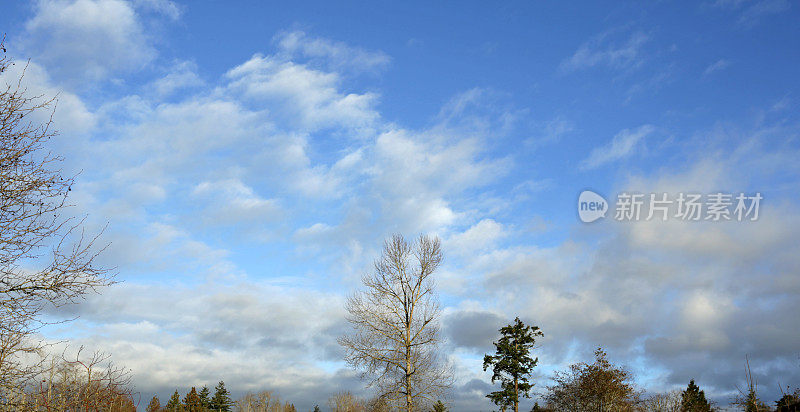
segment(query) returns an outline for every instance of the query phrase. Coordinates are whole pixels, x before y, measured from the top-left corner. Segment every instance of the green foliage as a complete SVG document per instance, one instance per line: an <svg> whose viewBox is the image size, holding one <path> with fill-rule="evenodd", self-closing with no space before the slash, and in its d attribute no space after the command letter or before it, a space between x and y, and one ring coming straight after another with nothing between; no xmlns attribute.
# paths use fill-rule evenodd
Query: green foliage
<svg viewBox="0 0 800 412"><path fill-rule="evenodd" d="M682 392L681 399L681 412L711 412L712 410L711 406L705 397L704 391L700 390L693 379L689 383L686 390Z"/></svg>
<svg viewBox="0 0 800 412"><path fill-rule="evenodd" d="M492 366L493 374L491 382L501 381L501 389L485 396L503 409L514 405L514 410L518 410L520 394L526 397L530 397L529 392L533 386L528 379L533 369L538 364L538 358L531 358L530 353L535 343L535 337L544 335L537 326L526 326L517 316L514 323L504 327L499 330L502 336L499 341L495 342L496 355L485 355L483 365L484 371Z"/></svg>
<svg viewBox="0 0 800 412"><path fill-rule="evenodd" d="M210 391L208 387L204 386L198 394L202 407L210 410L211 406Z"/></svg>
<svg viewBox="0 0 800 412"><path fill-rule="evenodd" d="M552 412L552 410L545 407L541 407L538 403L538 400L533 406L531 410L531 412Z"/></svg>
<svg viewBox="0 0 800 412"><path fill-rule="evenodd" d="M233 404L228 391L225 387L224 382L221 380L215 388L215 393L211 400L211 409L215 411L224 412L230 412Z"/></svg>
<svg viewBox="0 0 800 412"><path fill-rule="evenodd" d="M433 405L432 410L432 412L445 412L447 411L447 407L445 405L441 400L437 400L437 402Z"/></svg>
<svg viewBox="0 0 800 412"><path fill-rule="evenodd" d="M313 412L321 412L321 410L318 405L315 405Z"/></svg>
<svg viewBox="0 0 800 412"><path fill-rule="evenodd" d="M169 412L179 412L184 410L180 400L180 395L176 389L174 393L165 407L165 410Z"/></svg>

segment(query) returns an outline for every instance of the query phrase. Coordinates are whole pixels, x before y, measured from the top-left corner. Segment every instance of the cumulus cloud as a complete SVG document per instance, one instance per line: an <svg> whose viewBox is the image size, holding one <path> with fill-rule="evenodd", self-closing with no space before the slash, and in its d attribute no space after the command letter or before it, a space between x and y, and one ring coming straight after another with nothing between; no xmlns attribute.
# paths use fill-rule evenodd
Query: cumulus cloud
<svg viewBox="0 0 800 412"><path fill-rule="evenodd" d="M483 219L463 232L457 233L451 236L445 243L447 249L459 254L470 254L488 247L494 246L497 241L506 235L503 225L492 219Z"/></svg>
<svg viewBox="0 0 800 412"><path fill-rule="evenodd" d="M448 337L448 343L458 348L464 348L480 354L491 352L492 346L492 341L497 339L498 331L504 325L510 323L510 321L493 312L477 310L460 310L449 314L444 318L445 332Z"/></svg>
<svg viewBox="0 0 800 412"><path fill-rule="evenodd" d="M169 70L166 75L162 76L150 83L147 88L152 90L158 97L167 97L178 91L203 85L203 82L196 72L197 68L194 63L185 61L174 64Z"/></svg>
<svg viewBox="0 0 800 412"><path fill-rule="evenodd" d="M372 109L378 97L372 93L344 93L339 90L339 76L334 72L325 72L313 69L308 66L280 59L275 56L257 55L246 62L230 70L226 75L231 81L230 87L232 91L240 92L243 97L256 102L281 102L275 108L273 115L285 118L294 129L313 131L321 128L340 127L369 130L378 118L378 114Z"/></svg>
<svg viewBox="0 0 800 412"><path fill-rule="evenodd" d="M342 296L334 293L315 292L294 287L248 281L244 283L210 283L193 286L173 283L155 284L130 283L105 290L102 295L94 295L80 304L60 309L59 316L80 316L80 320L70 325L71 330L86 330L86 334L73 341L73 345L85 345L90 350L97 349L112 354L114 360L132 370L136 389L149 395L157 392L164 400L177 388L185 392L190 386L205 385L212 387L221 379L239 396L246 391L257 391L268 388L291 400L300 408L312 408L343 388L349 388L360 394L357 376L340 361L341 355L336 339L345 327ZM320 366L327 363L335 365L333 370ZM103 326L88 328L88 324L96 322Z"/></svg>
<svg viewBox="0 0 800 412"><path fill-rule="evenodd" d="M52 107L56 109L53 113L53 122L58 125L60 132L79 139L91 132L97 124L98 120L96 114L90 111L85 104L77 94L66 91L55 85L48 72L45 68L34 62L18 63L8 66L0 76L0 80L4 84L15 84L18 79L22 79L21 86L32 96L42 96L38 101L43 103L50 98L54 99ZM49 120L49 112L32 113L39 116L36 121L44 122Z"/></svg>
<svg viewBox="0 0 800 412"><path fill-rule="evenodd" d="M638 365L656 376L650 390L667 390L685 385L692 378L705 383L711 396L725 403L733 395L747 355L767 399L777 398L778 379L789 382L800 378L796 365L797 338L784 332L798 328L797 320L785 315L789 303L800 296L796 254L791 252L800 226L800 214L775 204L756 221L719 223L672 221L605 222L598 241L589 232L550 249L499 248L474 255L468 269L484 273L484 288L505 304L503 310L528 316L545 331L539 358L552 367L587 358L592 347L603 345L618 362ZM752 160L776 155L760 145L741 140L739 146L711 159L696 160L685 171L661 172L653 176L632 176L618 185L620 191L666 192L718 190L724 188L747 191L751 184L739 170L748 169L750 178L760 180L763 174L781 173L753 166ZM740 152L747 146L749 155ZM598 243L591 247L582 242ZM791 149L787 156L797 155Z"/></svg>
<svg viewBox="0 0 800 412"><path fill-rule="evenodd" d="M30 51L61 81L71 82L103 80L118 73L131 72L143 68L154 59L157 53L145 35L143 27L135 11L130 3L120 0L41 0L36 5L36 13L25 25L27 32L25 43Z"/></svg>
<svg viewBox="0 0 800 412"><path fill-rule="evenodd" d="M260 197L254 190L237 179L227 179L214 181L203 181L194 187L191 194L198 199L205 199L209 205L206 210L204 218L211 224L217 224L228 225L243 222L251 224L258 221L274 219L279 212L279 207L275 200Z"/></svg>
<svg viewBox="0 0 800 412"><path fill-rule="evenodd" d="M173 1L169 0L134 0L134 6L142 9L162 14L173 20L178 20L183 12L183 8Z"/></svg>
<svg viewBox="0 0 800 412"><path fill-rule="evenodd" d="M730 387L745 350L764 365L763 376L798 376L784 364L798 345L793 307L800 291L795 250L800 221L790 206L749 225L669 224L604 225L605 238L591 238L593 228L579 227L563 242L539 246L517 241L513 218L497 212L496 203L482 189L505 178L518 190L543 190L541 185L513 181L513 156L498 155L491 142L519 125L523 112L484 102L502 99L483 89L466 90L447 102L428 127L412 128L386 121L379 111L377 93L347 89L342 80L359 66L375 69L386 66L387 57L298 32L277 35L275 53L256 54L209 84L201 82L193 64L178 63L150 83L155 93L120 98L90 111L77 95L61 94L70 113L55 126L77 131L91 131L91 141L74 143L92 163L76 193L79 208L112 217L109 228L112 244L104 258L119 269L127 282L53 316L81 315L73 330L81 330L78 342L109 350L119 362L134 369L138 389L167 396L175 388L214 383L220 379L239 390L271 388L307 409L337 390L362 388L357 375L344 367L334 339L343 329L342 291L352 286L374 258L383 238L391 232L438 234L444 239L449 259L441 273L448 302L475 299L481 304L448 307L442 321L460 374L455 393L460 411L484 408L489 385L473 357L489 349L498 327L519 315L544 329L540 359L553 367L584 358L596 344L609 348L614 359L662 371L665 385L684 385L694 372L718 393ZM140 40L141 26L129 4L110 0L41 3L28 28L40 40L61 29L80 37L92 30L116 49ZM743 145L732 153L654 176L633 176L619 188L655 191L714 190L737 183L735 160L762 148ZM563 64L567 70L601 66L624 69L637 67L647 36L635 33L622 41L602 36L585 44ZM618 133L608 144L594 149L580 165L586 171L633 155L655 128L646 125ZM783 171L792 165L796 152L761 151L749 165L755 170ZM124 70L86 50L85 61L62 63L104 78ZM248 245L247 258L236 254L238 235L217 230L220 224L254 229L269 234ZM558 116L547 125L545 140L556 140L575 126ZM120 26L111 28L91 20L93 9L106 7ZM87 27L73 28L58 13L87 10ZM50 66L32 66L30 74L37 84L49 85ZM285 278L284 268L295 264L304 274ZM261 255L286 257L274 265L262 263ZM148 1L135 7L162 5L168 16L171 3ZM53 61L67 58L50 50Z"/></svg>

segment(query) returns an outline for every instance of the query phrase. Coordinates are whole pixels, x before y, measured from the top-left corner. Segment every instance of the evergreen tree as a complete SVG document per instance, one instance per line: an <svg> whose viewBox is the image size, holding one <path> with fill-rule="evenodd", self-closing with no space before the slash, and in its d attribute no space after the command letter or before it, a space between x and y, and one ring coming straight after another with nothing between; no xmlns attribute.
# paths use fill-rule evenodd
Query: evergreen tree
<svg viewBox="0 0 800 412"><path fill-rule="evenodd" d="M693 379L689 383L686 390L682 392L681 399L681 412L710 412L712 409L705 397L704 391L700 390Z"/></svg>
<svg viewBox="0 0 800 412"><path fill-rule="evenodd" d="M540 406L537 401L533 406L531 410L531 412L541 412L546 410Z"/></svg>
<svg viewBox="0 0 800 412"><path fill-rule="evenodd" d="M538 400L533 406L531 410L531 412L556 412L552 409L547 408L549 407L543 407L539 405Z"/></svg>
<svg viewBox="0 0 800 412"><path fill-rule="evenodd" d="M313 412L321 412L321 410L318 405L315 405Z"/></svg>
<svg viewBox="0 0 800 412"><path fill-rule="evenodd" d="M202 405L201 400L197 392L195 387L192 387L190 391L186 395L183 402L185 406L186 412L203 412L205 408Z"/></svg>
<svg viewBox="0 0 800 412"><path fill-rule="evenodd" d="M174 393L165 407L166 411L171 412L179 412L183 411L183 407L180 400L180 396L177 389Z"/></svg>
<svg viewBox="0 0 800 412"><path fill-rule="evenodd" d="M751 387L748 392L748 393L744 399L739 401L738 404L744 407L745 412L764 412L770 410L768 406L763 402L759 398L754 388Z"/></svg>
<svg viewBox="0 0 800 412"><path fill-rule="evenodd" d="M432 412L446 412L447 410L446 406L445 405L441 400L437 400L437 402L433 405Z"/></svg>
<svg viewBox="0 0 800 412"><path fill-rule="evenodd" d="M158 397L154 395L147 407L145 412L161 412L161 408L160 401Z"/></svg>
<svg viewBox="0 0 800 412"><path fill-rule="evenodd" d="M514 412L519 412L519 406L520 394L526 397L530 397L529 392L533 386L528 379L538 362L538 358L531 358L530 352L535 342L535 337L544 335L537 326L527 326L517 317L514 324L503 327L499 330L502 336L499 341L494 343L496 350L496 355L484 355L483 370L493 367L492 383L499 380L501 384L501 390L490 393L486 397L503 409L513 406Z"/></svg>
<svg viewBox="0 0 800 412"><path fill-rule="evenodd" d="M225 387L224 382L221 380L215 388L215 393L211 401L211 409L215 411L224 412L230 412L233 404L228 391Z"/></svg>
<svg viewBox="0 0 800 412"><path fill-rule="evenodd" d="M211 407L210 391L208 387L204 385L200 392L198 394L202 407L206 409L210 409Z"/></svg>

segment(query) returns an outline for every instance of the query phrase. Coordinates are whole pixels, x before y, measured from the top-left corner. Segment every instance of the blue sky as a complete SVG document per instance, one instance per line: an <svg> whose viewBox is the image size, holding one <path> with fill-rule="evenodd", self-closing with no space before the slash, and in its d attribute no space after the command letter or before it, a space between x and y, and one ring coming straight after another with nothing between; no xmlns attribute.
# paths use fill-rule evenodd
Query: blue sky
<svg viewBox="0 0 800 412"><path fill-rule="evenodd" d="M447 257L439 277L446 347L458 378L450 400L460 410L487 410L488 375L479 366L498 328L518 316L543 328L537 388L542 391L552 370L590 357L594 347L604 346L613 360L631 367L642 387L655 392L685 386L691 377L724 405L742 385L744 355L749 356L767 400L776 398L778 383L796 385L800 376L797 301L800 296L798 188L800 27L797 4L786 0L621 3L507 2L500 6L486 3L174 2L167 0L45 0L10 5L0 18L9 50L19 63L2 77L19 76L24 60L31 59L24 78L30 92L60 96L54 122L61 133L52 148L65 156L65 172L81 172L72 197L75 215L87 215L89 229L105 228L103 263L116 269L122 283L52 316L80 315L74 323L45 331L48 339L64 338L112 353L116 361L131 368L143 397L225 380L236 391L271 389L305 409L343 388L368 396L357 375L343 364L335 339L345 328L343 303L391 233L439 235ZM577 194L589 188L613 200L618 192L761 193L764 197L758 222L579 222L576 211Z"/></svg>

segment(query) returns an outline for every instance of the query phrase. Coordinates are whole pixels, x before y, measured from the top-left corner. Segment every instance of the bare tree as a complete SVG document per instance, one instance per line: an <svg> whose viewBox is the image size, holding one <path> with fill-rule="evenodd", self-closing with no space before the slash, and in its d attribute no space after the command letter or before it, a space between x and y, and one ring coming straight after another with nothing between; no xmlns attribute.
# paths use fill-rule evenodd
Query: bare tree
<svg viewBox="0 0 800 412"><path fill-rule="evenodd" d="M681 391L677 390L674 390L669 392L652 394L643 401L642 407L643 411L650 412L681 412Z"/></svg>
<svg viewBox="0 0 800 412"><path fill-rule="evenodd" d="M13 388L36 373L44 363L41 357L42 342L34 338L35 332L44 326L40 314L48 305L59 306L75 301L96 288L111 283L111 278L106 270L97 267L93 262L97 252L94 246L95 237L84 237L83 221L64 216L68 194L71 190L74 178L64 176L59 168L61 157L50 154L46 149L46 142L55 135L51 128L55 100L29 95L22 85L23 75L10 79L6 70L14 63L5 54L5 49L0 42L0 72L3 76L0 85L0 388ZM43 113L48 120L38 121Z"/></svg>
<svg viewBox="0 0 800 412"><path fill-rule="evenodd" d="M131 389L129 371L113 364L105 354L97 352L89 356L82 355L83 347L72 357L62 356L49 358L49 367L41 371L36 376L35 382L26 387L13 389L2 388L3 403L0 407L0 411L93 411L128 412L136 411L135 395Z"/></svg>
<svg viewBox="0 0 800 412"><path fill-rule="evenodd" d="M745 379L747 386L746 391L741 389L737 386L737 389L739 393L733 400L733 405L740 407L747 412L764 412L772 410L758 397L758 386L757 381L753 378L749 362L749 356L746 355L745 370Z"/></svg>
<svg viewBox="0 0 800 412"><path fill-rule="evenodd" d="M352 366L364 370L363 377L370 377L370 385L378 388L380 396L393 405L409 412L432 402L451 385L451 372L444 364L438 351L440 336L438 321L440 309L434 289L433 274L442 261L442 253L439 239L422 236L412 244L408 242L400 235L395 235L385 243L381 257L374 262L374 272L363 277L364 289L356 293L348 299L346 306L353 329L353 333L340 338L339 342L346 350L346 359Z"/></svg>
<svg viewBox="0 0 800 412"><path fill-rule="evenodd" d="M234 410L238 412L296 412L294 405L288 402L282 402L278 396L270 391L266 390L255 394L251 393L248 393L238 400L236 402Z"/></svg>
<svg viewBox="0 0 800 412"><path fill-rule="evenodd" d="M332 411L333 412L366 412L365 402L352 394L350 391L343 391L335 394L329 398L327 402Z"/></svg>

